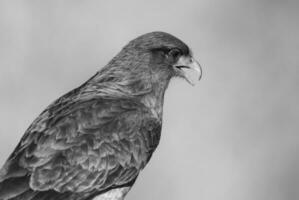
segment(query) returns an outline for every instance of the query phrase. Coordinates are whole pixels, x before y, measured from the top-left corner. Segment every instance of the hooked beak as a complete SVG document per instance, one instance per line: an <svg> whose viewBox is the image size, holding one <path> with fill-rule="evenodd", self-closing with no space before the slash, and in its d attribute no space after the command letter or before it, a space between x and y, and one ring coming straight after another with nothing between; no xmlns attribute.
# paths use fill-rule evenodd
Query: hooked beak
<svg viewBox="0 0 299 200"><path fill-rule="evenodd" d="M195 85L195 81L200 80L202 76L202 70L200 65L193 57L189 56L181 56L178 61L174 65L175 70L177 75L178 76L183 78L192 85Z"/></svg>

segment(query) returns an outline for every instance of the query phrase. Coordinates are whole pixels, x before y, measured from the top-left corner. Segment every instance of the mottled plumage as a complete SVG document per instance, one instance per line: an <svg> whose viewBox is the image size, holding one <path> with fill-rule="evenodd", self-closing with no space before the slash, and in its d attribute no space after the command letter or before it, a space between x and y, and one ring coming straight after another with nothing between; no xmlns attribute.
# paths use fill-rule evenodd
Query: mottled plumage
<svg viewBox="0 0 299 200"><path fill-rule="evenodd" d="M95 198L101 200L112 200L123 199L129 189L134 183L139 173L145 166L150 159L159 142L161 133L163 104L164 93L172 76L183 76L175 70L180 70L185 66L178 66L174 71L173 66L179 60L169 53L173 49L179 49L180 54L176 56L190 56L190 49L178 39L166 33L160 32L154 32L142 36L132 41L102 69L84 84L61 97L45 109L30 126L0 172L0 199L7 200L88 200Z"/></svg>

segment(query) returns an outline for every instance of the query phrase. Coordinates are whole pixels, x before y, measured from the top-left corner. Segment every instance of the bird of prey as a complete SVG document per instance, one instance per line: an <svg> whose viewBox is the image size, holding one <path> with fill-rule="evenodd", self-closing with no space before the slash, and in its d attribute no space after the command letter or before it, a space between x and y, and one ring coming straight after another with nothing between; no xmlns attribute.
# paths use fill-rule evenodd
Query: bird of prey
<svg viewBox="0 0 299 200"><path fill-rule="evenodd" d="M164 95L170 80L174 77L181 77L192 83L191 73L201 76L201 69L199 64L192 56L191 51L187 45L179 39L165 32L152 32L140 36L130 42L105 66L82 85L59 98L47 107L33 122L26 131L19 143L7 160L0 172L0 200L123 200L135 181L139 173L148 163L160 140Z"/></svg>

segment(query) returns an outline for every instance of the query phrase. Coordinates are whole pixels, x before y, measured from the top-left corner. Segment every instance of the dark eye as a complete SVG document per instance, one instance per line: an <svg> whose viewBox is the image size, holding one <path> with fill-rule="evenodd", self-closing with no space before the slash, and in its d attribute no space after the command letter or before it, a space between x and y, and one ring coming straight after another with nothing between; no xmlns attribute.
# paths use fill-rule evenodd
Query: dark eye
<svg viewBox="0 0 299 200"><path fill-rule="evenodd" d="M168 54L172 57L175 58L177 58L182 55L182 53L180 49L174 48L170 50Z"/></svg>

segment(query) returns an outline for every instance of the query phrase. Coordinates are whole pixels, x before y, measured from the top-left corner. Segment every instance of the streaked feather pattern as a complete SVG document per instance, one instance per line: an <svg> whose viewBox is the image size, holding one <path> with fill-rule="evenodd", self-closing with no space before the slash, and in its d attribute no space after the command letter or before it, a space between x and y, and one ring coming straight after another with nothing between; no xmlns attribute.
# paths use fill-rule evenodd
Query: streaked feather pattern
<svg viewBox="0 0 299 200"><path fill-rule="evenodd" d="M136 178L139 172L146 164L151 154L158 144L160 135L161 122L151 116L150 111L142 104L130 99L108 99L100 98L92 100L80 102L73 102L68 99L69 104L64 104L65 101L59 100L42 113L32 126L27 130L25 135L16 149L7 162L5 176L2 177L2 183L5 183L7 179L30 176L30 183L25 186L38 191L54 190L58 192L87 192L104 190L110 187L115 187L123 185L132 181ZM73 98L78 94L74 94L67 98ZM63 112L58 108L63 107ZM12 169L15 165L17 169Z"/></svg>

